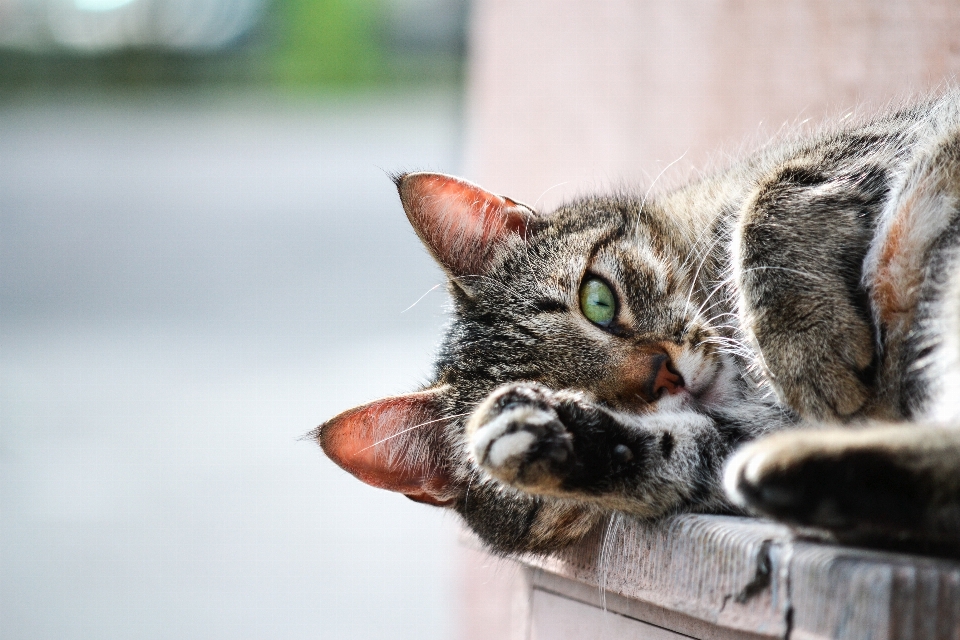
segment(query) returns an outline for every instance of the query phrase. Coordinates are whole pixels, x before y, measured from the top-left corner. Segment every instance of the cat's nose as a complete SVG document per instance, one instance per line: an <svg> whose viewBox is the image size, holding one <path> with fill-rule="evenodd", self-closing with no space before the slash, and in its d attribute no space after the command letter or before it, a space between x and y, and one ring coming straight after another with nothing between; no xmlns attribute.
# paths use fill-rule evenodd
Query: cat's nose
<svg viewBox="0 0 960 640"><path fill-rule="evenodd" d="M654 398L659 398L666 394L673 395L682 391L684 387L684 381L682 375L677 371L668 355L664 354L657 357L659 361L655 366L656 375L653 381L652 388Z"/></svg>

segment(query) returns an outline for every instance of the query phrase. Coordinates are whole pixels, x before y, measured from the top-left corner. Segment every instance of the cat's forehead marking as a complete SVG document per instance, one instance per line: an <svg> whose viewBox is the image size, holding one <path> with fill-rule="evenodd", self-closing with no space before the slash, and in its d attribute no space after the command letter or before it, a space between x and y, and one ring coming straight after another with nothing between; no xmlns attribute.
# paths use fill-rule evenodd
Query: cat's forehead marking
<svg viewBox="0 0 960 640"><path fill-rule="evenodd" d="M609 271L625 284L628 277L636 280L638 275L643 281L646 289L651 289L661 293L667 289L669 275L671 271L669 262L665 261L649 244L640 243L626 239L619 243L606 245L594 254L591 264Z"/></svg>

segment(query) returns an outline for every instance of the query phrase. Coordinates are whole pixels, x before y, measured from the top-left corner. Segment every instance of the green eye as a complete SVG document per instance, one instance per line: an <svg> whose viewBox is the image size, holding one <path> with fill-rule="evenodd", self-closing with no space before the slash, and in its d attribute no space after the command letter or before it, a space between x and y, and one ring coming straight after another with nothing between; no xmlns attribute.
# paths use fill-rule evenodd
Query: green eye
<svg viewBox="0 0 960 640"><path fill-rule="evenodd" d="M585 317L595 324L606 326L612 322L616 314L616 301L613 293L608 285L600 279L592 278L584 281L579 291L580 307Z"/></svg>

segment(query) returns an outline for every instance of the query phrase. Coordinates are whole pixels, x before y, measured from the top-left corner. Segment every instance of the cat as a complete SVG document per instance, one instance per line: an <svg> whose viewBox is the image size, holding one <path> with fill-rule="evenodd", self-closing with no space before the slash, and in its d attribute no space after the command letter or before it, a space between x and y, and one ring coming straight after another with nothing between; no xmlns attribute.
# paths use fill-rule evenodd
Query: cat
<svg viewBox="0 0 960 640"><path fill-rule="evenodd" d="M934 545L960 542L960 187L960 91L948 92L853 125L773 144L725 170L655 198L622 190L574 200L547 214L448 174L411 173L394 176L403 208L417 234L447 274L454 315L440 347L432 382L415 393L378 400L335 416L312 433L330 459L363 481L421 502L454 509L494 553L548 553L580 539L614 511L651 519L678 512L747 513L769 516L789 524L828 530L841 540L915 540Z"/></svg>

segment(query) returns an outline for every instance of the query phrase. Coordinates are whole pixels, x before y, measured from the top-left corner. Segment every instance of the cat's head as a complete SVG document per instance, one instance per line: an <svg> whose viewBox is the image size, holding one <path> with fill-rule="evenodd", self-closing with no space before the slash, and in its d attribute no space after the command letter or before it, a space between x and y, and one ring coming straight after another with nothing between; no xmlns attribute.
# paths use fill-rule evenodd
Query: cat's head
<svg viewBox="0 0 960 640"><path fill-rule="evenodd" d="M413 394L382 399L340 414L318 428L317 436L328 457L366 483L404 493L413 500L457 508L477 531L490 524L488 511L502 508L505 489L484 476L470 460L463 437L465 423L478 404L501 384L533 380L554 389L576 389L619 411L644 413L689 403L711 403L727 392L730 365L710 337L717 337L704 320L706 304L694 283L703 265L690 231L638 198L615 196L580 199L549 214L537 214L532 208L459 179L441 174L413 173L395 179L403 206L413 228L448 275L455 314L439 353L433 384Z"/></svg>

